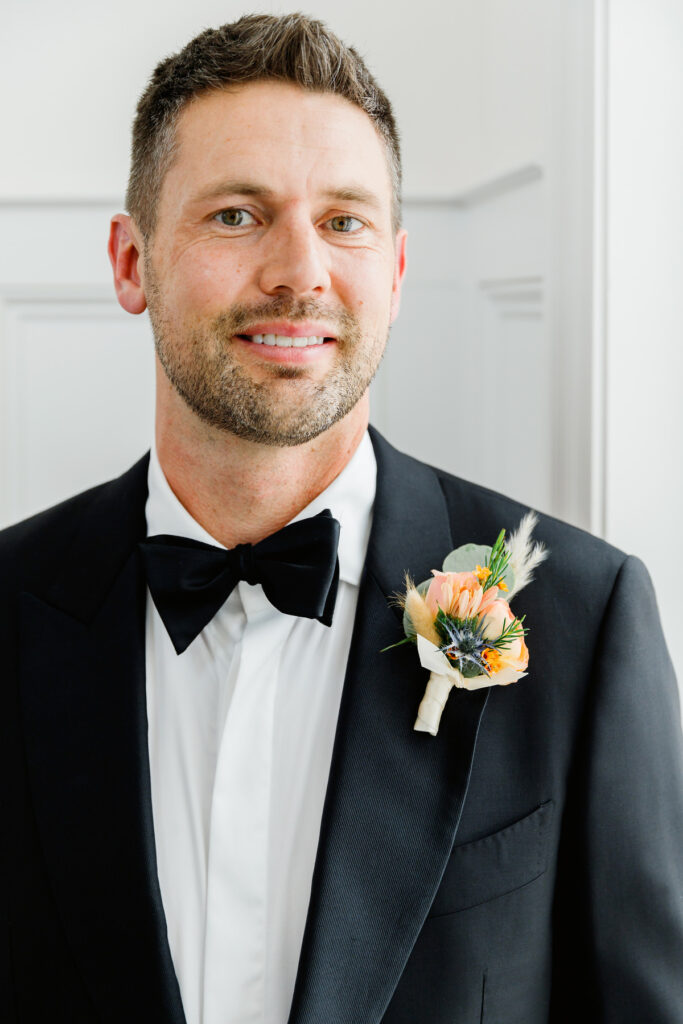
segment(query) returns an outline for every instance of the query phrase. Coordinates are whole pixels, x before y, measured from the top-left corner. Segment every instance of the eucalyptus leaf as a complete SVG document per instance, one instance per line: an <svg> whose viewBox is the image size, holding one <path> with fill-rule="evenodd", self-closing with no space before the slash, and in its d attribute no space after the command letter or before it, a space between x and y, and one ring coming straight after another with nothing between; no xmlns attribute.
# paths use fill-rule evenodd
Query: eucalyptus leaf
<svg viewBox="0 0 683 1024"><path fill-rule="evenodd" d="M486 566L491 553L491 546L471 544L466 544L452 551L444 560L442 572L453 572L474 571L477 565Z"/></svg>
<svg viewBox="0 0 683 1024"><path fill-rule="evenodd" d="M503 575L503 580L507 587L507 591L502 591L500 596L505 599L508 600L508 595L514 591L515 573L509 564Z"/></svg>
<svg viewBox="0 0 683 1024"><path fill-rule="evenodd" d="M486 545L466 544L454 550L445 558L442 569L443 572L455 572L474 571L478 565L483 567L487 565L491 554L491 547ZM515 576L513 569L508 565L503 577L509 593L513 591ZM506 591L501 591L501 597L505 597Z"/></svg>

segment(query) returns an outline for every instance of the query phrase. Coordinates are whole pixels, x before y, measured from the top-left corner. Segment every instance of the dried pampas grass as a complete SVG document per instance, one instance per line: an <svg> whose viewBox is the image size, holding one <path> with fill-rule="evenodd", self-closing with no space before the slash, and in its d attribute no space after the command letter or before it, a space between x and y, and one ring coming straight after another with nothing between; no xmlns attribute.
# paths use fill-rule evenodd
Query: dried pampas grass
<svg viewBox="0 0 683 1024"><path fill-rule="evenodd" d="M529 512L523 517L517 530L512 533L506 542L506 546L510 556L509 564L514 573L514 584L509 593L505 595L508 601L532 580L534 570L547 558L548 553L543 544L538 542L532 544L531 536L538 521L538 516L533 512Z"/></svg>
<svg viewBox="0 0 683 1024"><path fill-rule="evenodd" d="M415 632L439 647L442 641L434 625L434 620L425 600L411 581L407 580L407 586L404 606L404 610L410 620Z"/></svg>

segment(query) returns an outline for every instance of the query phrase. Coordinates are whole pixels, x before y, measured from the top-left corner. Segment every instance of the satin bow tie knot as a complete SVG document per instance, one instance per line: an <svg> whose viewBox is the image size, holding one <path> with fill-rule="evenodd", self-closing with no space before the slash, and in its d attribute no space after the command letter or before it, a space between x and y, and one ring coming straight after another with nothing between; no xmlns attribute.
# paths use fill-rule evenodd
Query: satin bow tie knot
<svg viewBox="0 0 683 1024"><path fill-rule="evenodd" d="M228 551L228 555L232 555L236 564L236 571L240 579L251 585L259 583L258 572L253 554L254 546L250 544L241 544Z"/></svg>
<svg viewBox="0 0 683 1024"><path fill-rule="evenodd" d="M340 526L329 510L325 510L316 516L290 524L256 544L240 544L229 550L186 538L167 535L149 537L139 545L152 598L178 654L182 653L211 620L240 580L252 585L261 584L270 604L286 614L316 619L325 625L331 625L338 584L339 570L337 552Z"/></svg>

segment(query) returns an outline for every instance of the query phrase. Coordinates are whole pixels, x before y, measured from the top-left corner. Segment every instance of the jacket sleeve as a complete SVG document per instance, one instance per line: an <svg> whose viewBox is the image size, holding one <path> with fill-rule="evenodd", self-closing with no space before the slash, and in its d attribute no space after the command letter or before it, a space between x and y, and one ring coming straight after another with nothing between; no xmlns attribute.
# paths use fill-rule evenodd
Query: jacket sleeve
<svg viewBox="0 0 683 1024"><path fill-rule="evenodd" d="M647 570L637 558L627 557L619 572L599 632L592 682L577 750L576 771L569 790L561 846L555 920L556 937L552 1021L578 1020L612 1024L679 1024L683 1021L683 750L678 689L661 628L654 592Z"/></svg>

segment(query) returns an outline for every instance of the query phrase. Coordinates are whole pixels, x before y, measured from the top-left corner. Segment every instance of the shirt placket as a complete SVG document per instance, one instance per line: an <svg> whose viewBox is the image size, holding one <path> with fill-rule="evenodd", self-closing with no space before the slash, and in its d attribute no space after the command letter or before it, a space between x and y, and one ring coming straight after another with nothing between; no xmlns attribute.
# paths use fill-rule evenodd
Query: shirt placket
<svg viewBox="0 0 683 1024"><path fill-rule="evenodd" d="M238 588L246 616L236 683L226 718L217 759L210 823L207 887L203 1024L262 1024L265 1011L265 981L267 930L267 889L274 720L275 703L282 650L294 620L274 610L260 588L241 583Z"/></svg>

